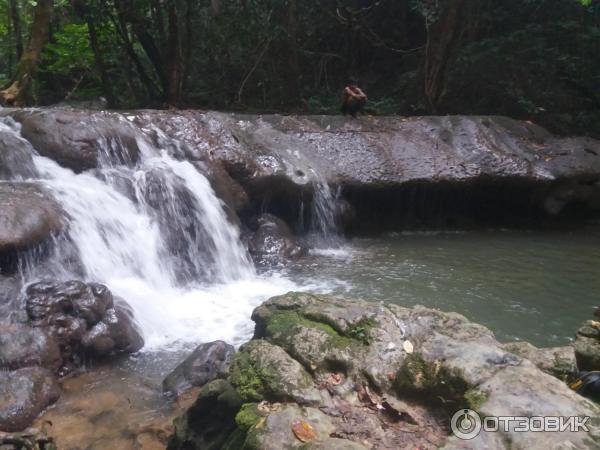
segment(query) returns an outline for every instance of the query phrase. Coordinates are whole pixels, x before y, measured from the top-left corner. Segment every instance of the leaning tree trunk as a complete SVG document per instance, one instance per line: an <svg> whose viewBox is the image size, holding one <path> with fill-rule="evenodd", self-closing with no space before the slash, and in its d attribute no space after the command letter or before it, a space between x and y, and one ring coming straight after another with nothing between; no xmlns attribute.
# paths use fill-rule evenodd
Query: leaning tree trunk
<svg viewBox="0 0 600 450"><path fill-rule="evenodd" d="M446 90L446 77L451 56L460 35L463 11L465 7L466 0L448 0L445 7L440 11L439 16L435 21L427 26L427 37L425 61L425 84L424 89L426 98L429 104L430 112L437 113L442 99Z"/></svg>
<svg viewBox="0 0 600 450"><path fill-rule="evenodd" d="M0 92L0 103L16 106L23 106L25 102L33 77L37 68L42 50L48 38L49 30L53 8L53 0L38 0L34 11L34 15L31 32L31 37L27 47L23 53L18 65L15 76L11 84L5 89Z"/></svg>

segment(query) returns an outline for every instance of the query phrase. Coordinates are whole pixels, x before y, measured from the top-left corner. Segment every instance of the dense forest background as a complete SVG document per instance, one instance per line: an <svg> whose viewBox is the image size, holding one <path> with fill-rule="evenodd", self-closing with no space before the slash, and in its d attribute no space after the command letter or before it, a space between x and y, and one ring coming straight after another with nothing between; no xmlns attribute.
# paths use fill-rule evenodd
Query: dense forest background
<svg viewBox="0 0 600 450"><path fill-rule="evenodd" d="M0 87L0 99L4 104L37 105L105 99L110 108L159 107L190 107L267 112L276 111L330 114L338 112L340 92L349 77L355 77L369 96L368 112L374 114L501 114L535 121L558 132L600 135L600 3L596 0L75 0L0 0Z"/></svg>

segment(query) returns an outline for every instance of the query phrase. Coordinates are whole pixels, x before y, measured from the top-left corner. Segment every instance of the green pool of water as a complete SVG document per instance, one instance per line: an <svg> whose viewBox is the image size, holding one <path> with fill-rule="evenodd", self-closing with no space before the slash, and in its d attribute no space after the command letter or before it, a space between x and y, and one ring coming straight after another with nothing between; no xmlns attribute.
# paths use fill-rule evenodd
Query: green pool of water
<svg viewBox="0 0 600 450"><path fill-rule="evenodd" d="M554 346L568 343L583 320L592 318L593 308L600 303L600 227L569 232L509 231L447 232L433 233L405 233L370 239L354 239L338 250L318 251L289 268L289 275L297 280L320 280L337 294L411 306L417 304L462 313L470 319L489 327L501 341L522 339L539 346Z"/></svg>

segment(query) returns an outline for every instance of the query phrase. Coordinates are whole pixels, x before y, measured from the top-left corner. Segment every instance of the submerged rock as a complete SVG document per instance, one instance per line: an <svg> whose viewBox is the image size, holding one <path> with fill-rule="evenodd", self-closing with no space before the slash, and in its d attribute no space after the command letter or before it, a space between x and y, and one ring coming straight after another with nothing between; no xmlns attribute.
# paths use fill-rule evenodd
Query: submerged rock
<svg viewBox="0 0 600 450"><path fill-rule="evenodd" d="M291 293L268 300L254 311L255 335L251 342L241 347L230 370L228 382L220 381L221 391L238 400L222 409L214 400L205 400L214 387L206 385L192 409L178 419L169 449L198 449L202 448L251 449L333 448L338 449L381 448L460 448L465 449L554 448L571 445L577 448L591 448L600 444L599 411L597 406L571 391L564 383L545 373L528 360L503 349L487 328L470 322L461 315L420 307L411 308L302 293ZM486 416L591 416L590 432L537 433L483 432L473 440L464 441L448 436L451 415L464 408L471 408ZM218 446L204 426L216 409L228 425L218 433ZM232 405L243 402L234 413Z"/></svg>
<svg viewBox="0 0 600 450"><path fill-rule="evenodd" d="M163 382L163 391L172 393L178 395L193 386L201 386L217 378L221 378L226 377L235 352L234 347L222 341L213 341L215 342L205 343L200 345L180 364L167 376Z"/></svg>
<svg viewBox="0 0 600 450"><path fill-rule="evenodd" d="M5 369L12 370L29 366L41 366L47 368L52 371L56 371L62 366L62 358L59 344L53 335L46 330L41 328L35 328L23 323L0 323L0 370Z"/></svg>
<svg viewBox="0 0 600 450"><path fill-rule="evenodd" d="M60 389L51 372L38 367L28 367L8 372L3 372L0 378L0 430L8 432L20 431L24 429L47 407L57 401L60 395Z"/></svg>

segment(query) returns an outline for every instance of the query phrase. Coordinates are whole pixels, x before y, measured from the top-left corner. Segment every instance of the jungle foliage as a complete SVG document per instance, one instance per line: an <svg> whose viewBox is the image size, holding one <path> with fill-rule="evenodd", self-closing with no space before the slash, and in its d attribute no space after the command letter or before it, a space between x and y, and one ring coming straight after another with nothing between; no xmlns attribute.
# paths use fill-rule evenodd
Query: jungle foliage
<svg viewBox="0 0 600 450"><path fill-rule="evenodd" d="M532 120L560 132L600 134L600 0L276 0L0 0L0 95L3 102L18 105L86 101L104 98L112 108L155 107L191 107L270 112L338 113L340 92L349 77L356 77L369 96L368 112L375 114L500 114Z"/></svg>

